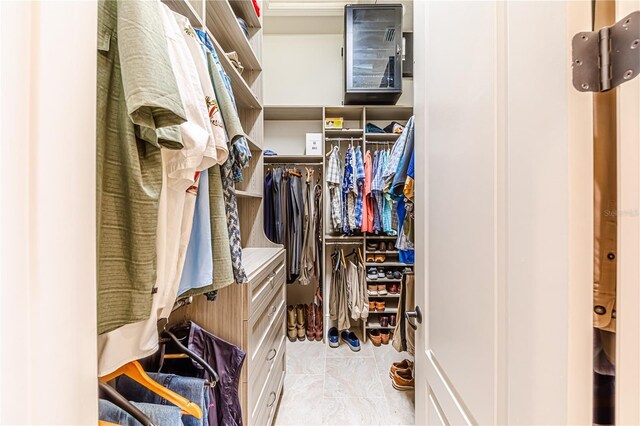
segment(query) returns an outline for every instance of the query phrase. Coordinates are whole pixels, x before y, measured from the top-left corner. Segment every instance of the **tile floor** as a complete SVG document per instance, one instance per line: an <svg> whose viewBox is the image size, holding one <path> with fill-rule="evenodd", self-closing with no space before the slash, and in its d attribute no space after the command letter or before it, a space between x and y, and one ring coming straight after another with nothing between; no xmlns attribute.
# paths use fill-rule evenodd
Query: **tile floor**
<svg viewBox="0 0 640 426"><path fill-rule="evenodd" d="M323 342L287 342L287 373L284 385L284 391L274 425L414 425L414 392L397 392L392 386L388 373L391 363L410 357L407 353L399 353L390 345L375 347L369 342L363 345L360 352L354 353L343 343L336 349L328 348Z"/></svg>

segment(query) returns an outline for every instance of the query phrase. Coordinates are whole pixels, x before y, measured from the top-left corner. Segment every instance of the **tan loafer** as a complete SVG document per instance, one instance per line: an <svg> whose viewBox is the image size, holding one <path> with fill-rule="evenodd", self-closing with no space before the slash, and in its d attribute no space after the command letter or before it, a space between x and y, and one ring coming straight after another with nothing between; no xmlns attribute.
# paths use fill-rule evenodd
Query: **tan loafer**
<svg viewBox="0 0 640 426"><path fill-rule="evenodd" d="M400 369L412 369L414 364L412 360L407 359L402 360L404 361L392 363L389 374L390 378L394 378L393 377L394 372Z"/></svg>
<svg viewBox="0 0 640 426"><path fill-rule="evenodd" d="M405 391L414 390L415 386L415 380L413 376L413 371L410 367L406 369L399 369L394 372L392 379L392 384L395 389L401 391Z"/></svg>

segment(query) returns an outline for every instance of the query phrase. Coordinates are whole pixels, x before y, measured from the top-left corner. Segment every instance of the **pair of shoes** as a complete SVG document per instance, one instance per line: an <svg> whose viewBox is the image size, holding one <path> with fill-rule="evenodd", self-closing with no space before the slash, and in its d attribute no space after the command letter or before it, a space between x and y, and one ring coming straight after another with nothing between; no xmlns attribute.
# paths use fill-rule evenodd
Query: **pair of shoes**
<svg viewBox="0 0 640 426"><path fill-rule="evenodd" d="M385 275L385 271L383 267L379 267L377 268L378 278L385 278L386 274Z"/></svg>
<svg viewBox="0 0 640 426"><path fill-rule="evenodd" d="M383 254L376 254L374 257L374 261L377 263L382 263L386 260L386 256Z"/></svg>
<svg viewBox="0 0 640 426"><path fill-rule="evenodd" d="M367 291L369 296L382 296L387 295L387 291L386 286L385 284L368 284L367 287Z"/></svg>
<svg viewBox="0 0 640 426"><path fill-rule="evenodd" d="M291 342L300 341L304 341L305 337L311 341L315 340L318 341L322 340L323 331L322 318L322 310L320 306L315 304L307 304L287 305L287 334L288 338Z"/></svg>
<svg viewBox="0 0 640 426"><path fill-rule="evenodd" d="M378 272L376 268L374 267L370 267L372 268L368 268L367 273L367 279L372 280L376 280L378 277Z"/></svg>
<svg viewBox="0 0 640 426"><path fill-rule="evenodd" d="M395 327L396 325L396 318L397 318L395 314L390 314L392 315L381 315L379 319L381 327Z"/></svg>
<svg viewBox="0 0 640 426"><path fill-rule="evenodd" d="M369 334L370 338L375 347L376 346L385 345L389 344L392 334L390 330L384 329L370 329Z"/></svg>
<svg viewBox="0 0 640 426"><path fill-rule="evenodd" d="M366 262L375 262L375 255L370 253L369 252L366 256ZM377 272L376 275L377 277Z"/></svg>
<svg viewBox="0 0 640 426"><path fill-rule="evenodd" d="M292 305L287 305L287 334L288 338L291 342L295 342L297 340L301 341L305 340L306 318L306 305L301 304L296 306Z"/></svg>
<svg viewBox="0 0 640 426"><path fill-rule="evenodd" d="M373 243L367 243L366 246L367 251L375 251L377 250L377 246L375 242L371 242Z"/></svg>
<svg viewBox="0 0 640 426"><path fill-rule="evenodd" d="M403 391L413 390L415 387L415 379L413 373L413 369L414 365L412 361L406 359L401 362L392 364L390 372L390 376L392 381L392 385L396 390Z"/></svg>
<svg viewBox="0 0 640 426"><path fill-rule="evenodd" d="M329 346L332 348L338 348L340 339L346 343L352 351L356 352L360 351L360 342L356 335L352 332L348 330L344 330L340 335L337 327L333 327L328 331Z"/></svg>
<svg viewBox="0 0 640 426"><path fill-rule="evenodd" d="M375 311L382 312L384 311L386 306L386 302L382 300L370 300L369 303L369 309L371 312Z"/></svg>
<svg viewBox="0 0 640 426"><path fill-rule="evenodd" d="M400 287L398 284L394 283L395 284L391 284L387 285L387 289L388 293L393 294L398 294L400 289Z"/></svg>
<svg viewBox="0 0 640 426"><path fill-rule="evenodd" d="M402 277L402 272L398 271L398 270L394 271L393 272L393 278L396 279L401 279Z"/></svg>
<svg viewBox="0 0 640 426"><path fill-rule="evenodd" d="M320 341L322 340L323 332L323 322L321 305L313 303L308 305L307 310L307 332L306 336L309 341L314 341L312 340Z"/></svg>

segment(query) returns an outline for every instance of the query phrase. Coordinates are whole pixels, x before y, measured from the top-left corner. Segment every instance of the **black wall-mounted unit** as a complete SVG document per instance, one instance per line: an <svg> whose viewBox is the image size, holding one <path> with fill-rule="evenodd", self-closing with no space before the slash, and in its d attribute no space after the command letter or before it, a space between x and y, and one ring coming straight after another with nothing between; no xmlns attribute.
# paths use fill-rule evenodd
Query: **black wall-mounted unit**
<svg viewBox="0 0 640 426"><path fill-rule="evenodd" d="M400 4L345 5L345 61L345 94L344 101L345 105L354 104L395 104L402 93L402 20L403 10Z"/></svg>

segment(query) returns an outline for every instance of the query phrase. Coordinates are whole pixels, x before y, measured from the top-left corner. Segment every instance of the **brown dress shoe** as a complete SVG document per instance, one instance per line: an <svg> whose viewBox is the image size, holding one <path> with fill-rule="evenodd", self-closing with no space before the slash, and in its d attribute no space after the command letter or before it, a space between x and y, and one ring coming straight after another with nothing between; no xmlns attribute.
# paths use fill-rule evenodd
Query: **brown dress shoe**
<svg viewBox="0 0 640 426"><path fill-rule="evenodd" d="M392 384L395 389L400 391L404 391L413 390L415 387L415 380L413 376L413 368L408 368L406 369L399 369L394 372L392 380Z"/></svg>
<svg viewBox="0 0 640 426"><path fill-rule="evenodd" d="M367 303L369 303L369 311L375 311L376 309L376 302L375 300L371 300Z"/></svg>
<svg viewBox="0 0 640 426"><path fill-rule="evenodd" d="M389 375L392 379L393 377L394 372L400 369L413 369L413 361L406 359L402 360L404 361L392 363L389 374Z"/></svg>
<svg viewBox="0 0 640 426"><path fill-rule="evenodd" d="M306 305L302 304L298 304L296 307L296 321L297 337L299 341L304 341L306 332Z"/></svg>
<svg viewBox="0 0 640 426"><path fill-rule="evenodd" d="M306 332L306 336L307 340L311 341L315 341L315 313L316 315L315 308L315 304L309 304L308 307L305 304L305 308L307 312L306 319L307 317Z"/></svg>
<svg viewBox="0 0 640 426"><path fill-rule="evenodd" d="M294 305L287 305L287 334L288 338L291 342L295 342L297 337L296 322L296 311Z"/></svg>
<svg viewBox="0 0 640 426"><path fill-rule="evenodd" d="M386 306L386 302L384 300L380 300L375 302L375 307L376 311L382 312L384 311Z"/></svg>
<svg viewBox="0 0 640 426"><path fill-rule="evenodd" d="M374 346L381 346L381 337L380 330L376 329L370 329L368 333L369 337L371 341Z"/></svg>
<svg viewBox="0 0 640 426"><path fill-rule="evenodd" d="M381 343L385 345L389 344L391 333L389 330L382 329L384 330L380 330L381 339Z"/></svg>
<svg viewBox="0 0 640 426"><path fill-rule="evenodd" d="M314 304L316 312L315 317L315 340L317 341L321 341L323 337L323 311L321 306L319 303L318 305Z"/></svg>

